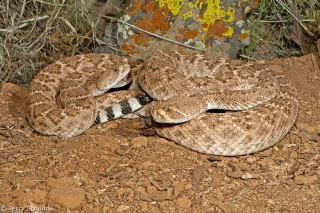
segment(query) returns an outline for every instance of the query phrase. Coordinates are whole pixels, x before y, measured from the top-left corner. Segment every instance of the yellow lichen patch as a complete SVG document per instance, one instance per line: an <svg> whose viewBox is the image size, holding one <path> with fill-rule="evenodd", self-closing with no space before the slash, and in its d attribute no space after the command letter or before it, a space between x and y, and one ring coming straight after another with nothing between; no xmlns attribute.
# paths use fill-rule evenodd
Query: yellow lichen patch
<svg viewBox="0 0 320 213"><path fill-rule="evenodd" d="M221 0L196 0L193 2L189 2L188 5L188 10L187 12L183 14L183 19L186 20L186 19L194 16L193 11L195 8L201 9L205 3L206 9L203 14L199 14L199 21L203 22L202 26L204 31L208 31L210 26L212 26L218 21L222 21L226 23L230 23L230 22L234 21L236 12L234 8L230 7L229 6L226 10L222 5ZM234 31L231 27L227 27L223 29L227 31L223 33L224 34L218 33L218 34L222 36L232 36Z"/></svg>
<svg viewBox="0 0 320 213"><path fill-rule="evenodd" d="M227 31L224 33L223 32L223 36L230 36L231 37L232 36L234 31L233 28L229 27L231 26L226 26Z"/></svg>
<svg viewBox="0 0 320 213"><path fill-rule="evenodd" d="M170 12L174 15L178 15L181 9L184 4L184 0L157 0L159 4L159 7L164 7L166 4Z"/></svg>
<svg viewBox="0 0 320 213"><path fill-rule="evenodd" d="M189 10L183 14L183 19L186 20L188 18L193 17L193 15L194 15L192 10L197 8L201 9L203 4L203 1L201 0L197 0L194 2L189 2L188 4L188 8Z"/></svg>
<svg viewBox="0 0 320 213"><path fill-rule="evenodd" d="M203 4L203 1L201 0L197 0L193 3L194 2L189 2L188 5L189 8L192 9L198 8L201 9Z"/></svg>
<svg viewBox="0 0 320 213"><path fill-rule="evenodd" d="M233 21L234 19L235 9L231 7L228 7L227 13L221 4L221 1L219 0L207 0L207 8L202 17L200 17L200 21L202 21L204 29L204 30L208 30L208 28L218 20L220 20L228 23Z"/></svg>
<svg viewBox="0 0 320 213"><path fill-rule="evenodd" d="M233 21L235 18L234 19L235 9L231 7L228 7L228 12L227 10L226 17L225 16L224 20L229 23Z"/></svg>
<svg viewBox="0 0 320 213"><path fill-rule="evenodd" d="M188 18L193 17L193 15L192 11L187 11L187 12L183 14L183 19L186 20Z"/></svg>
<svg viewBox="0 0 320 213"><path fill-rule="evenodd" d="M236 3L226 2L222 0L149 0L145 1L139 0L135 0L136 4L131 5L127 11L128 18L133 17L135 21L134 25L149 32L161 35L169 35L174 36L175 40L190 45L205 48L214 40L218 38L233 37L235 33L234 27L241 28L246 27L245 23L236 8L245 6L243 2L236 6ZM154 38L143 33L138 33L126 26L124 26L122 31L124 40L128 38L133 46L141 46L148 47L150 43ZM248 40L248 34L242 31L238 37L244 44L244 40ZM124 48L126 49L132 52L132 51L129 46ZM178 25L180 29L177 33L176 28ZM253 0L252 1L258 2L261 0ZM189 21L181 21L181 19L185 20ZM171 30L171 24L173 28Z"/></svg>

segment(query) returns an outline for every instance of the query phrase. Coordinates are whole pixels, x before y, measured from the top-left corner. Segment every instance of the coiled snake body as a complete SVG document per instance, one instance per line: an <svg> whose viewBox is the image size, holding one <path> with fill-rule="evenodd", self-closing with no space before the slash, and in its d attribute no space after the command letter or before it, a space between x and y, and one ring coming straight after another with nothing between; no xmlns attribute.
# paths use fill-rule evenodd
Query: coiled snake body
<svg viewBox="0 0 320 213"><path fill-rule="evenodd" d="M295 88L285 76L277 74L265 68L263 64L247 64L242 62L189 53L160 51L154 53L143 63L141 72L136 71L141 67L130 67L129 60L123 57L104 54L92 54L76 56L60 60L42 70L36 77L31 85L28 103L28 112L27 117L32 127L39 132L46 135L56 135L62 137L72 137L80 134L96 123L102 123L134 111L138 109L150 101L144 92L157 101L152 102L150 111L154 120L152 125L158 135L169 139L188 148L202 153L231 156L248 154L262 150L273 145L286 135L294 123L298 112L297 93ZM112 97L117 96L117 101L109 101L104 92L112 88L127 84L128 74L131 70L134 83L139 82L143 91L128 91L111 94ZM211 109L232 110L225 113L216 113L204 112ZM131 88L139 88L135 85Z"/></svg>
<svg viewBox="0 0 320 213"><path fill-rule="evenodd" d="M207 154L224 155L229 156L250 154L267 148L275 144L285 136L294 124L298 111L297 93L296 89L285 76L277 74L270 70L264 68L264 64L249 64L237 61L233 61L197 54L164 51L155 53L144 62L144 68L140 75L140 84L144 91L159 102L153 103L152 116L157 122L152 122L157 134L193 150ZM208 109L214 109L237 110L224 113L201 113Z"/></svg>

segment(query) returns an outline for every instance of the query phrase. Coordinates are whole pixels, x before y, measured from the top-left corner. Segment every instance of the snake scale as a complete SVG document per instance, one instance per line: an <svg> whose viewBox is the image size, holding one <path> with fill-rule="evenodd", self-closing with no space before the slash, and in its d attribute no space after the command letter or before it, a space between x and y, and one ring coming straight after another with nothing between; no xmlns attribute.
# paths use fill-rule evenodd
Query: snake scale
<svg viewBox="0 0 320 213"><path fill-rule="evenodd" d="M250 154L267 148L275 144L285 136L294 124L298 112L297 91L291 82L284 76L267 69L263 63L247 63L204 55L174 51L159 51L150 55L141 66L138 62L132 66L129 60L124 57L102 54L90 54L66 58L49 65L36 76L30 88L27 118L32 127L41 134L68 137L79 135L96 123L106 122L137 110L150 101L150 97L156 100L149 104L149 112L153 118L151 124L159 136L164 137L195 151L208 154L231 156ZM120 91L115 93L105 94L110 88L122 86L129 83L133 79L132 88L142 88L143 91L136 90ZM111 95L117 101L109 101ZM216 109L225 111L211 112Z"/></svg>

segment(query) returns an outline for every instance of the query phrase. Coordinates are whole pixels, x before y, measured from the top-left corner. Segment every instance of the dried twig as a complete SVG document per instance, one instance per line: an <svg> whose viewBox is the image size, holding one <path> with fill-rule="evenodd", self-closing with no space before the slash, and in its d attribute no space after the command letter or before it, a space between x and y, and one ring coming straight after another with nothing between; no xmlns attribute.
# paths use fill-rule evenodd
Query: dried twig
<svg viewBox="0 0 320 213"><path fill-rule="evenodd" d="M2 124L2 127L7 131L8 131L12 138L16 138L16 136L13 132L10 127L12 126L8 124Z"/></svg>
<svg viewBox="0 0 320 213"><path fill-rule="evenodd" d="M119 158L118 158L107 168L105 173L109 173L113 167L114 168L126 155L127 154L131 151L133 147L131 147L123 154L125 155L123 155Z"/></svg>
<svg viewBox="0 0 320 213"><path fill-rule="evenodd" d="M66 0L37 0L31 1L24 0L20 1L0 1L0 9L1 7L0 19L0 82L11 82L19 84L25 84L30 82L37 72L65 52L70 55L74 47L78 47L82 41L79 37L87 32L94 26L93 22L90 18L89 12L85 10L84 1L79 1L73 0L66 2ZM94 38L87 37L86 41L95 42Z"/></svg>
<svg viewBox="0 0 320 213"><path fill-rule="evenodd" d="M290 10L281 0L277 0L275 1L279 4L292 16L301 26L309 35L310 36L314 37L314 34L300 21Z"/></svg>

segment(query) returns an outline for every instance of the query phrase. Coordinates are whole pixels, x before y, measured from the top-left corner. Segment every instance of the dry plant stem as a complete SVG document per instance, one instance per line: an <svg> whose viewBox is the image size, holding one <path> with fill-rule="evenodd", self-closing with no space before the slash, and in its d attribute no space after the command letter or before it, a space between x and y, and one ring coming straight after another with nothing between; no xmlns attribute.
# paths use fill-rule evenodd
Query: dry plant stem
<svg viewBox="0 0 320 213"><path fill-rule="evenodd" d="M87 32L82 39L82 40L88 37L88 36L92 31L92 30L96 28L100 20L102 15L106 9L108 4L109 0L105 3L105 5L101 11L99 15L95 24L94 23L94 27Z"/></svg>
<svg viewBox="0 0 320 213"><path fill-rule="evenodd" d="M108 197L107 192L104 196L104 201L106 201L109 206L109 207L113 207L113 203L109 196Z"/></svg>
<svg viewBox="0 0 320 213"><path fill-rule="evenodd" d="M43 38L46 34L52 23L52 18L53 20L55 15L56 16L59 12L61 8L59 8L56 4L53 10L52 14L48 20L47 19L46 27L42 34L30 45L27 47L30 48L35 44L38 43L39 40Z"/></svg>
<svg viewBox="0 0 320 213"><path fill-rule="evenodd" d="M48 18L49 16L48 15L44 15L44 16L33 18L31 18L26 20L20 21L23 23L35 21L37 21Z"/></svg>
<svg viewBox="0 0 320 213"><path fill-rule="evenodd" d="M107 18L111 20L115 20L131 27L136 29L140 31L148 34L155 37L172 43L182 46L192 49L197 50L203 52L204 50L185 44L169 39L158 35L145 30L130 24L126 22L119 19L108 16L103 16L101 17Z"/></svg>
<svg viewBox="0 0 320 213"><path fill-rule="evenodd" d="M38 0L33 0L35 1L43 4L54 5L61 7L65 7L67 5L62 4L52 3L47 2ZM65 2L64 0L63 3Z"/></svg>
<svg viewBox="0 0 320 213"><path fill-rule="evenodd" d="M70 28L75 34L77 34L76 30L70 23L70 22L62 17L59 18L64 21Z"/></svg>
<svg viewBox="0 0 320 213"><path fill-rule="evenodd" d="M126 155L127 154L131 151L133 147L130 147L124 154L124 155L114 161L113 164L112 164L106 169L106 173L109 173L112 169L113 168L123 159Z"/></svg>
<svg viewBox="0 0 320 213"><path fill-rule="evenodd" d="M0 72L1 82L10 82L18 84L28 84L30 81L41 68L54 60L65 52L69 50L65 42L69 42L70 49L75 47L82 50L87 47L90 43L79 44L79 38L81 38L79 31L82 31L83 35L91 29L93 25L91 20L82 1L71 0L71 4L66 4L66 0L36 0L32 1L22 0L20 1L0 1L0 7L3 11L0 15L0 32L3 38L0 42ZM95 37L87 39L90 42L96 43ZM73 13L73 11L79 11L79 13ZM56 54L62 49L62 53ZM62 40L66 38L69 40Z"/></svg>
<svg viewBox="0 0 320 213"><path fill-rule="evenodd" d="M109 48L116 51L117 52L118 52L131 57L135 59L139 60L141 59L133 55L127 53L117 48L111 46L110 44L102 42L101 40L96 40L99 41L100 41L104 44L108 46L108 48Z"/></svg>
<svg viewBox="0 0 320 213"><path fill-rule="evenodd" d="M12 131L9 126L11 125L7 124L2 124L2 128L3 126L9 133L13 139L13 140L15 144L19 144L19 141L17 141L17 137L16 136Z"/></svg>
<svg viewBox="0 0 320 213"><path fill-rule="evenodd" d="M314 34L300 21L290 10L281 0L276 0L277 4L278 3L291 15L301 26L311 37L314 37Z"/></svg>
<svg viewBox="0 0 320 213"><path fill-rule="evenodd" d="M0 128L0 135L4 136L4 137L8 138L11 136L7 134L8 132L4 130L1 130ZM4 150L2 149L0 149L0 150Z"/></svg>
<svg viewBox="0 0 320 213"><path fill-rule="evenodd" d="M4 148L0 148L0 151L4 151L4 150L6 151L1 153L9 153L9 151L7 150L11 149L11 150L15 148L20 147L19 145L15 145L8 147Z"/></svg>
<svg viewBox="0 0 320 213"><path fill-rule="evenodd" d="M259 59L255 59L249 56L242 54L238 55L243 58L247 59L251 61L255 61Z"/></svg>
<svg viewBox="0 0 320 213"><path fill-rule="evenodd" d="M21 21L25 8L26 4L26 0L23 1L22 9L21 10L19 19L17 24L19 24Z"/></svg>
<svg viewBox="0 0 320 213"><path fill-rule="evenodd" d="M10 125L7 124L3 124L2 127L3 127L8 131L11 136L11 137L16 138L16 136L15 135L9 127Z"/></svg>

